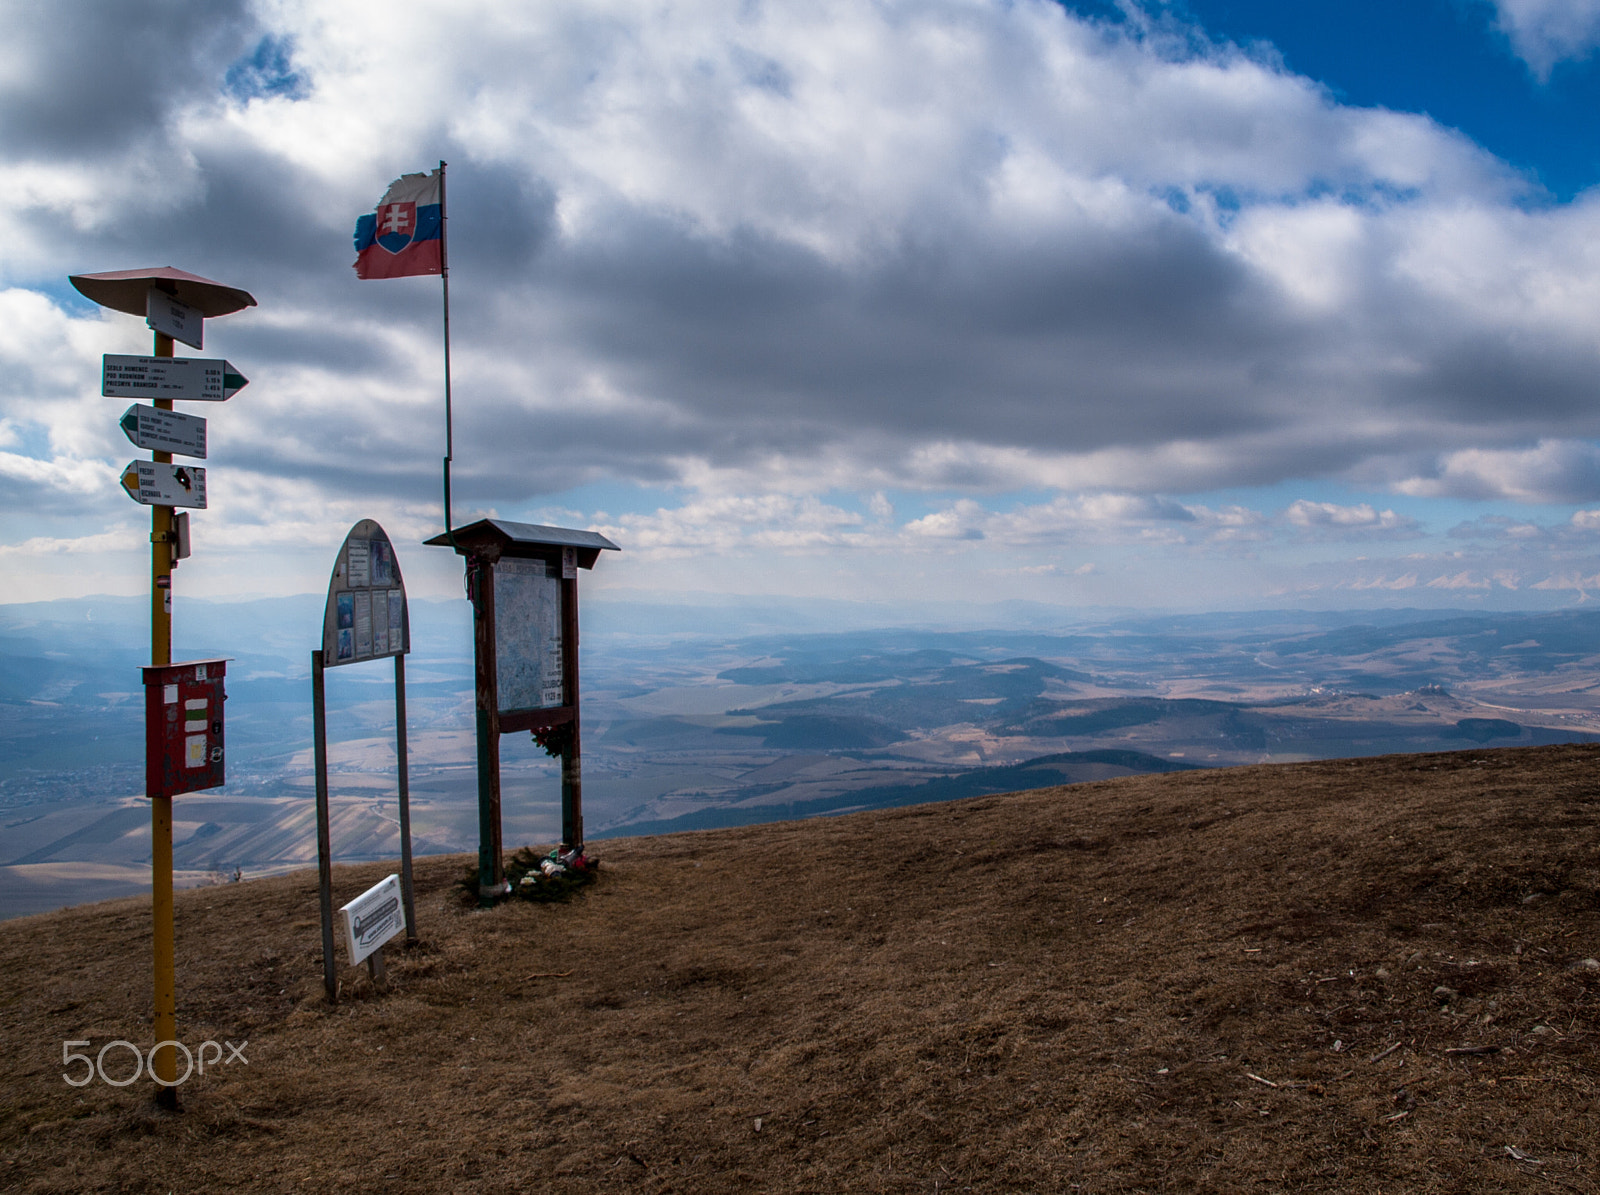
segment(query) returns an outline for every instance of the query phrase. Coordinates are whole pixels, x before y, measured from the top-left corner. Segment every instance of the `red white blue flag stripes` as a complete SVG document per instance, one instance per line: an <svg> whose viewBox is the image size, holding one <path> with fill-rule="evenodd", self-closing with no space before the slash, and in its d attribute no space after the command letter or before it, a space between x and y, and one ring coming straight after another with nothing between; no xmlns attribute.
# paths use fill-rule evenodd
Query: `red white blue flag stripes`
<svg viewBox="0 0 1600 1195"><path fill-rule="evenodd" d="M407 174L394 181L373 213L359 217L353 238L358 256L354 266L360 279L375 279L440 274L443 270L442 241L442 172L436 172Z"/></svg>

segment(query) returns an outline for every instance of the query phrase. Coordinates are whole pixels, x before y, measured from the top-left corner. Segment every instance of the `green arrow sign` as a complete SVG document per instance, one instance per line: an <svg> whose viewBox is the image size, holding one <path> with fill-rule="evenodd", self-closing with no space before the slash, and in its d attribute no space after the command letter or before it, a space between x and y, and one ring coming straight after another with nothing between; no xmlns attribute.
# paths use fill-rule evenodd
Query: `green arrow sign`
<svg viewBox="0 0 1600 1195"><path fill-rule="evenodd" d="M206 434L208 422L202 417L135 404L124 413L119 423L130 441L141 448L190 456L204 459L207 454Z"/></svg>
<svg viewBox="0 0 1600 1195"><path fill-rule="evenodd" d="M106 354L103 358L102 394L106 396L195 401L225 401L249 383L228 360L210 359L147 357Z"/></svg>

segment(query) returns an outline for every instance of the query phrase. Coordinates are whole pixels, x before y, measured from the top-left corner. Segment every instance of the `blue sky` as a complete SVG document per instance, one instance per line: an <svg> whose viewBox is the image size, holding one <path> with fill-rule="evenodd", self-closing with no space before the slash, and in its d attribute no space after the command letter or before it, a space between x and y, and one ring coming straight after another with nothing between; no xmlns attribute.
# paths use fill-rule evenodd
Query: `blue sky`
<svg viewBox="0 0 1600 1195"><path fill-rule="evenodd" d="M0 239L0 560L9 601L142 589L147 521L114 480L133 452L114 426L123 405L97 396L100 353L149 351L140 320L93 309L64 286L67 273L170 264L252 290L261 306L207 327L207 352L232 359L252 385L211 418L210 493L178 591L207 596L316 591L349 524L377 517L400 546L412 587L442 596L460 591L455 560L418 543L438 529L442 427L437 280L356 281L349 232L396 175L449 159L459 521L483 514L601 529L625 547L587 583L596 591L663 597L747 593L1178 608L1564 605L1600 589L1600 0L1012 2L632 3L573 0L393 8L360 2L68 3L17 11L0 85L0 139L15 210Z"/></svg>
<svg viewBox="0 0 1600 1195"><path fill-rule="evenodd" d="M1269 48L1291 70L1322 82L1343 103L1425 113L1442 124L1462 131L1494 154L1536 178L1555 200L1564 201L1600 180L1600 146L1594 113L1600 112L1600 73L1586 50L1555 64L1546 78L1519 56L1508 34L1497 25L1497 9L1482 0L1418 0L1409 4L1377 0L1301 0L1287 4L1264 0L1190 0L1175 9L1191 15L1211 36Z"/></svg>

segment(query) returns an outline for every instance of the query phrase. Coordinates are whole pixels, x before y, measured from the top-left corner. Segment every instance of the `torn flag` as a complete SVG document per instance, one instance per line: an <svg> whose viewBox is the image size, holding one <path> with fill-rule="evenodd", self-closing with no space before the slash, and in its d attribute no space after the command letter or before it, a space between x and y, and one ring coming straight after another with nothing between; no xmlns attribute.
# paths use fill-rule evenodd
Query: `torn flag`
<svg viewBox="0 0 1600 1195"><path fill-rule="evenodd" d="M374 212L358 218L354 239L358 257L354 265L360 279L376 279L443 273L442 232L443 218L440 172L407 174L393 182Z"/></svg>

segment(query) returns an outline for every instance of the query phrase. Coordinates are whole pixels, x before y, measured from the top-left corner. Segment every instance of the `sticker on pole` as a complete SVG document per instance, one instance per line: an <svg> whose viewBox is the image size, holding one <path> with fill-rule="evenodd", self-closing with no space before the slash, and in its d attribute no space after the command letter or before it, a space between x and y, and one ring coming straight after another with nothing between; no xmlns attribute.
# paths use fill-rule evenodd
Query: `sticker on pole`
<svg viewBox="0 0 1600 1195"><path fill-rule="evenodd" d="M127 409L118 423L132 443L139 448L178 454L204 459L207 455L206 440L207 421L202 417L135 404Z"/></svg>
<svg viewBox="0 0 1600 1195"><path fill-rule="evenodd" d="M404 929L404 915L401 906L401 887L398 875L392 874L378 884L341 908L346 944L351 965L359 963Z"/></svg>
<svg viewBox="0 0 1600 1195"><path fill-rule="evenodd" d="M123 489L136 501L143 505L200 508L206 508L206 471L203 467L137 460L127 464L120 478Z"/></svg>
<svg viewBox="0 0 1600 1195"><path fill-rule="evenodd" d="M248 384L248 380L226 359L166 357L148 357L114 354L102 354L102 396L218 402L227 400Z"/></svg>

